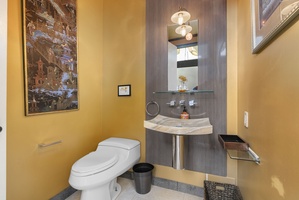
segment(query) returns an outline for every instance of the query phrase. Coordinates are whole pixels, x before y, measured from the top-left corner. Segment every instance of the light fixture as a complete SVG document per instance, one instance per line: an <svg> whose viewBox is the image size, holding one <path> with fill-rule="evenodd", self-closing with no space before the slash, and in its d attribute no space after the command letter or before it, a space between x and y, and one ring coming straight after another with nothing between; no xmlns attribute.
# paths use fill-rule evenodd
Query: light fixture
<svg viewBox="0 0 299 200"><path fill-rule="evenodd" d="M182 24L182 25L176 28L175 31L176 33L181 35L184 36L192 31L192 27L188 25L184 24Z"/></svg>
<svg viewBox="0 0 299 200"><path fill-rule="evenodd" d="M187 32L185 39L186 37L186 40L190 41L193 37L192 33L190 31L188 34Z"/></svg>
<svg viewBox="0 0 299 200"><path fill-rule="evenodd" d="M174 23L181 25L189 20L191 16L189 12L187 12L187 10L181 7L180 7L178 12L174 13L171 17L171 21Z"/></svg>

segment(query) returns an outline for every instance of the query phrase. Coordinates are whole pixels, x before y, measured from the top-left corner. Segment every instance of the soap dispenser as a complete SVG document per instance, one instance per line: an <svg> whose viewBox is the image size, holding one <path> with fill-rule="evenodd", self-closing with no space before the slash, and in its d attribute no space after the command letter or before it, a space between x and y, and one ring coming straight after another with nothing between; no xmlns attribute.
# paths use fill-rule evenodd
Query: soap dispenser
<svg viewBox="0 0 299 200"><path fill-rule="evenodd" d="M189 119L190 118L186 108L185 105L183 111L181 114L180 118L183 119Z"/></svg>

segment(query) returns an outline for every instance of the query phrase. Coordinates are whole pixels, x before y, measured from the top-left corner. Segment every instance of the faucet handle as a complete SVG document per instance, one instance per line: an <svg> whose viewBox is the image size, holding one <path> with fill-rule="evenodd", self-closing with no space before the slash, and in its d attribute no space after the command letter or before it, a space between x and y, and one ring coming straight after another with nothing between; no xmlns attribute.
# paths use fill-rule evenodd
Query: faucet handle
<svg viewBox="0 0 299 200"><path fill-rule="evenodd" d="M165 103L167 104L171 107L174 107L176 103L176 101L175 100L171 100L169 103Z"/></svg>
<svg viewBox="0 0 299 200"><path fill-rule="evenodd" d="M190 100L189 102L189 106L192 107L194 107L197 103L196 104L195 100Z"/></svg>
<svg viewBox="0 0 299 200"><path fill-rule="evenodd" d="M180 106L184 106L185 104L185 100L180 100L179 103Z"/></svg>

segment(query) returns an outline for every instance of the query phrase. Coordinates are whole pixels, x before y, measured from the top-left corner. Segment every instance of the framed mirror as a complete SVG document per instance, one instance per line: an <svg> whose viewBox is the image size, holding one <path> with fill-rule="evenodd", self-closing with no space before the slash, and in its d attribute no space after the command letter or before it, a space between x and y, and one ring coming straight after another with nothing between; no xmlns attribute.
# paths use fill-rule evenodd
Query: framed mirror
<svg viewBox="0 0 299 200"><path fill-rule="evenodd" d="M186 77L186 90L197 90L198 84L198 61L199 57L198 50L198 20L193 20L188 22L188 25L192 27L191 33L185 35L179 34L177 30L178 30L179 25L175 24L171 25L168 25L167 29L168 33L168 91L175 91L179 90L180 83L181 81L179 77Z"/></svg>

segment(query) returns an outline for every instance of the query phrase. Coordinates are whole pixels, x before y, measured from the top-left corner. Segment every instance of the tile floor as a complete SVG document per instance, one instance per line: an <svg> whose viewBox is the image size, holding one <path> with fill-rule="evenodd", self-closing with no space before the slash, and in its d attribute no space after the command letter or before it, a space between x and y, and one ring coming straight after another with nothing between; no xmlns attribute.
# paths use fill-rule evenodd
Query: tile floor
<svg viewBox="0 0 299 200"><path fill-rule="evenodd" d="M157 186L152 185L151 190L149 193L145 194L138 194L135 190L134 184L133 180L131 180L124 178L118 178L118 183L122 186L122 190L120 194L117 198L116 200L203 200L203 198L196 196L176 191L159 187ZM78 191L72 195L65 200L79 200L80 198L80 192Z"/></svg>

